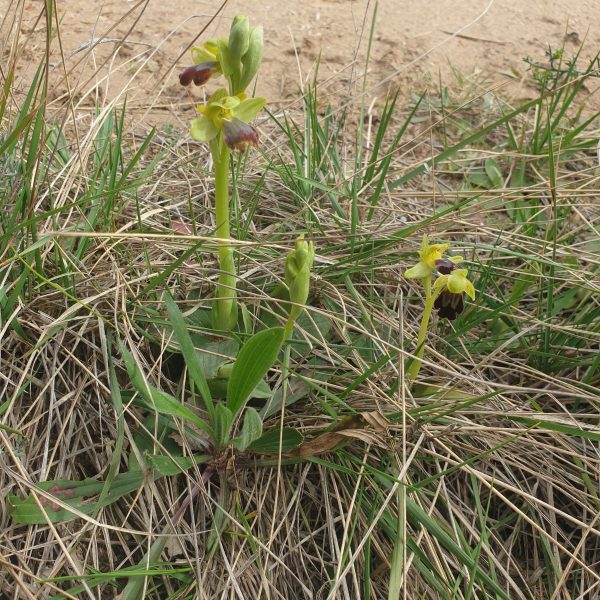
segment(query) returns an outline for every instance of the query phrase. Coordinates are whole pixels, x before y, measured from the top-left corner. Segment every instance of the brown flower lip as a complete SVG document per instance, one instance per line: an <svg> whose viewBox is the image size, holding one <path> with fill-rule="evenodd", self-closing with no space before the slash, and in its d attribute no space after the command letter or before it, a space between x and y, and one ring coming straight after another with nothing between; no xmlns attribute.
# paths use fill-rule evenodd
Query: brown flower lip
<svg viewBox="0 0 600 600"><path fill-rule="evenodd" d="M444 289L436 299L434 303L434 307L438 312L438 316L441 318L445 318L449 320L455 320L458 315L464 311L464 302L462 293L456 294Z"/></svg>
<svg viewBox="0 0 600 600"><path fill-rule="evenodd" d="M448 259L439 259L435 261L435 266L439 273L446 275L451 273L452 271L456 269L456 264Z"/></svg>
<svg viewBox="0 0 600 600"><path fill-rule="evenodd" d="M213 74L216 62L206 62L188 67L179 75L180 84L187 87L192 82L197 86L202 85L208 81Z"/></svg>
<svg viewBox="0 0 600 600"><path fill-rule="evenodd" d="M250 145L256 147L258 146L258 131L252 126L236 118L224 121L223 130L224 140L228 147L234 150L244 151Z"/></svg>

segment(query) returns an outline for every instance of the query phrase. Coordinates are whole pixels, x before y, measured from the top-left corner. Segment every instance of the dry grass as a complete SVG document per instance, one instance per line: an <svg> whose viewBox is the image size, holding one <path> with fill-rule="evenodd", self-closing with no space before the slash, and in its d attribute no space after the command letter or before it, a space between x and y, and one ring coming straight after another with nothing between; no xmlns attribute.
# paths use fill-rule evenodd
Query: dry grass
<svg viewBox="0 0 600 600"><path fill-rule="evenodd" d="M508 147L505 131L496 131L394 190L386 184L462 137L463 126L478 123L487 97L464 107L460 97L451 108L424 102L394 153L385 185L368 220L373 181L354 195L357 111L330 120L340 131L299 160L291 151L290 136L301 140L304 129L264 119L262 154L250 156L237 175L241 204L237 217L241 295L253 319L262 319L272 285L282 280L283 254L300 230L310 229L317 253L312 302L291 355L293 369L310 383L303 399L267 420L266 430L283 421L309 438L350 412L378 411L391 421L388 436L375 435L298 464L262 466L242 456L222 466L220 479L199 464L180 475L153 480L148 473L139 488L108 506L66 523L35 525L16 524L8 512L8 494L33 495L40 506L57 500L33 485L46 480L105 480L112 464L124 473L144 463L145 454L173 453L178 442L185 456L200 452L188 438L162 438L159 418L137 407L114 342L118 337L135 350L148 379L156 386L179 395L182 368L165 324L162 291L169 287L188 316L204 305L216 276L216 262L209 250L214 221L205 148L166 128L150 140L138 162L131 160L148 137L124 126L119 161L133 167L122 186L100 188L99 143L120 131L108 105L98 114L80 115L68 101L48 112L46 123L63 123L70 157L63 163L40 160L32 203L39 243L36 248L26 228L17 229L0 254L2 305L0 332L0 503L0 596L4 598L115 598L159 534L170 538L160 559L149 560L146 598L386 598L397 529L405 530L405 598L488 598L483 572L510 598L600 598L600 435L597 355L600 347L598 166L595 151L579 143L599 136L594 122L559 152L553 174L546 156ZM439 322L430 334L420 385L411 390L403 383L401 359L411 355L422 308L417 291L401 275L412 261L425 226L431 238L451 240L468 258L478 286L478 301L454 327ZM483 189L464 183L490 156L504 166L504 185ZM224 487L231 491L225 530L210 550L211 533ZM529 196L541 224L532 233L530 221L514 221L515 202ZM303 124L311 113L324 120L325 101L314 100L287 113ZM1 186L5 224L25 175ZM363 146L372 148L383 108L377 105L367 114ZM537 128L530 110L515 120L525 138ZM109 375L114 362L124 409L117 410ZM530 178L517 188L509 180L525 158ZM24 96L13 89L3 127L7 127ZM385 140L399 131L409 112L397 108ZM9 65L20 57L7 36L2 49ZM281 368L275 368L268 379L275 390L281 385ZM489 120L499 117L499 99L487 108ZM95 205L110 208L91 224ZM550 236L551 217L558 225Z"/></svg>

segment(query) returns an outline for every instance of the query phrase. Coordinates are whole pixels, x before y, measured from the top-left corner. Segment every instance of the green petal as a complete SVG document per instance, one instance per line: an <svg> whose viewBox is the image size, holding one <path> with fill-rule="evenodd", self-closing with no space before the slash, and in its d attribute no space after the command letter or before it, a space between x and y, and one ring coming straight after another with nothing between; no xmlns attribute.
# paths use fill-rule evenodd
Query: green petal
<svg viewBox="0 0 600 600"><path fill-rule="evenodd" d="M223 109L228 110L235 111L236 107L241 103L240 99L236 96L227 96L219 100L215 101L215 100L211 101L211 105L217 106Z"/></svg>
<svg viewBox="0 0 600 600"><path fill-rule="evenodd" d="M467 294L474 302L475 298L475 290L473 285L467 278L465 288L466 295Z"/></svg>
<svg viewBox="0 0 600 600"><path fill-rule="evenodd" d="M458 294L465 292L467 287L467 284L470 283L467 278L467 269L458 269L451 273L448 277L448 283L447 285L448 289L451 293Z"/></svg>
<svg viewBox="0 0 600 600"><path fill-rule="evenodd" d="M438 292L446 288L447 286L449 276L447 275L443 275L436 279L436 280L433 287L434 292Z"/></svg>
<svg viewBox="0 0 600 600"><path fill-rule="evenodd" d="M429 252L436 252L444 253L450 246L449 242L444 244L431 244L428 248Z"/></svg>
<svg viewBox="0 0 600 600"><path fill-rule="evenodd" d="M424 262L420 261L414 266L405 271L404 276L405 278L414 279L422 279L430 276L432 271Z"/></svg>
<svg viewBox="0 0 600 600"><path fill-rule="evenodd" d="M453 257L448 257L449 260L454 263L457 264L463 261L464 259L463 257L459 256L451 256Z"/></svg>
<svg viewBox="0 0 600 600"><path fill-rule="evenodd" d="M190 132L191 137L195 140L204 142L208 142L216 137L219 131L212 119L203 116L196 119L192 120Z"/></svg>
<svg viewBox="0 0 600 600"><path fill-rule="evenodd" d="M192 50L192 59L195 64L200 64L204 62L209 62L216 61L216 56L217 55L213 54L204 47L193 47Z"/></svg>
<svg viewBox="0 0 600 600"><path fill-rule="evenodd" d="M228 91L224 88L220 88L211 95L208 99L206 104L209 105L213 104L218 103L226 97L228 96Z"/></svg>
<svg viewBox="0 0 600 600"><path fill-rule="evenodd" d="M250 123L255 118L258 113L266 104L266 99L261 97L257 97L253 98L249 98L242 101L233 111L235 117L246 123Z"/></svg>
<svg viewBox="0 0 600 600"><path fill-rule="evenodd" d="M253 28L250 32L249 45L248 50L242 59L243 68L240 83L240 89L245 90L258 71L262 60L264 43L263 40L263 30L261 26Z"/></svg>
<svg viewBox="0 0 600 600"><path fill-rule="evenodd" d="M223 74L225 77L229 77L234 71L234 65L233 65L229 54L228 41L224 39L217 40L217 44L219 56L219 62L220 62Z"/></svg>

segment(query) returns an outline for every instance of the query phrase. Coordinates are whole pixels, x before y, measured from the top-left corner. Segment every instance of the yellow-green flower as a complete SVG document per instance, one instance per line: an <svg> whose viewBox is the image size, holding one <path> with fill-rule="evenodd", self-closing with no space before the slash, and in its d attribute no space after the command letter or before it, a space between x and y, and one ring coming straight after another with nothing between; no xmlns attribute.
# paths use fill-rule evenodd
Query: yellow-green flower
<svg viewBox="0 0 600 600"><path fill-rule="evenodd" d="M229 90L231 94L243 93L256 75L262 60L264 45L262 27L250 27L247 17L239 15L234 18L228 39L222 38L208 41L202 46L192 48L192 57L194 65L187 68L180 74L180 83L185 86L190 84L203 85L214 75L223 74L229 83Z"/></svg>
<svg viewBox="0 0 600 600"><path fill-rule="evenodd" d="M220 53L218 40L210 40L200 47L192 47L192 59L195 64L200 64L206 62L216 62L220 64Z"/></svg>
<svg viewBox="0 0 600 600"><path fill-rule="evenodd" d="M456 294L461 294L466 293L473 301L475 298L475 290L473 284L468 278L468 273L467 269L456 269L449 274L440 276L434 283L434 292L446 289L451 293Z"/></svg>
<svg viewBox="0 0 600 600"><path fill-rule="evenodd" d="M436 261L440 259L445 251L449 248L450 244L429 244L427 235L424 235L422 241L421 250L418 252L420 260L416 265L408 269L404 274L405 278L423 279L431 276L432 272L436 265Z"/></svg>
<svg viewBox="0 0 600 600"><path fill-rule="evenodd" d="M475 290L473 284L468 278L468 271L465 269L454 269L448 274L441 275L435 282L433 288L435 298L434 308L438 310L439 317L453 320L464 310L464 302L463 297L465 293L473 300L475 299Z"/></svg>
<svg viewBox="0 0 600 600"><path fill-rule="evenodd" d="M214 93L205 105L201 106L197 109L201 116L192 121L190 136L197 141L209 142L217 137L221 132L226 145L233 149L243 150L249 145L257 146L258 142L258 132L250 123L266 103L266 99L258 97L254 98L246 98L244 93L236 96L229 96L224 88Z"/></svg>
<svg viewBox="0 0 600 600"><path fill-rule="evenodd" d="M180 84L187 87L192 82L198 86L202 85L208 81L213 75L217 75L223 72L220 53L216 40L205 43L203 47L194 47L192 50L192 57L195 65L186 68L179 76Z"/></svg>

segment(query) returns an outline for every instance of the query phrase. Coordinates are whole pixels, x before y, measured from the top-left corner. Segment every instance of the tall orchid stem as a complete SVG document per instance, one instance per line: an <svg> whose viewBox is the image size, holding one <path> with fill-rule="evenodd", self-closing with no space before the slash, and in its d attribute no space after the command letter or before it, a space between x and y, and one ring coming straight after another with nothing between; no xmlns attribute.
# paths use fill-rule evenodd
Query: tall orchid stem
<svg viewBox="0 0 600 600"><path fill-rule="evenodd" d="M218 250L220 271L213 309L213 324L216 329L227 330L233 329L237 321L236 292L236 278L233 249L231 245L229 209L229 166L230 150L221 138L211 146L215 170L216 231L215 235L218 240Z"/></svg>
<svg viewBox="0 0 600 600"><path fill-rule="evenodd" d="M425 306L420 325L417 341L417 350L413 361L408 371L408 377L410 381L414 381L421 369L425 346L425 341L430 320L434 304L437 294L432 293L432 281L431 276L422 279L425 291Z"/></svg>

